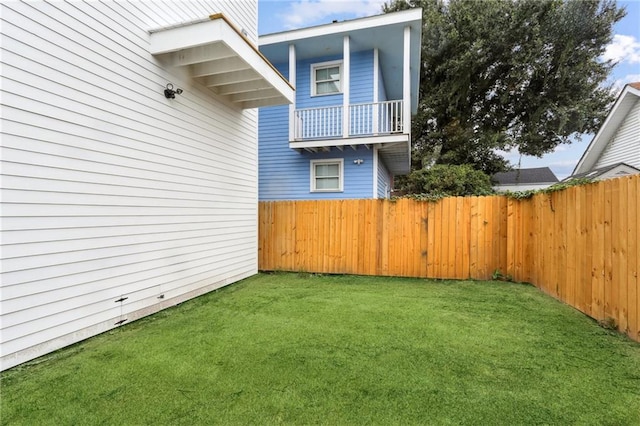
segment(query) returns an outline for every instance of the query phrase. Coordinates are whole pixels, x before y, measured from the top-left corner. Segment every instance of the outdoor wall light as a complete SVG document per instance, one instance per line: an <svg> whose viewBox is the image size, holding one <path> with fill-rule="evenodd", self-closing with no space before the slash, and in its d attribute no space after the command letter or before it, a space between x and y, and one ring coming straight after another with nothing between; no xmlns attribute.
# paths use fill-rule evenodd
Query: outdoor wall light
<svg viewBox="0 0 640 426"><path fill-rule="evenodd" d="M354 164L359 165L365 162L364 161L363 159L355 159L353 162Z"/></svg>
<svg viewBox="0 0 640 426"><path fill-rule="evenodd" d="M164 94L167 99L174 99L175 97L175 93L179 95L183 93L182 89L178 88L174 90L174 87L172 83L167 83L166 87L164 90Z"/></svg>

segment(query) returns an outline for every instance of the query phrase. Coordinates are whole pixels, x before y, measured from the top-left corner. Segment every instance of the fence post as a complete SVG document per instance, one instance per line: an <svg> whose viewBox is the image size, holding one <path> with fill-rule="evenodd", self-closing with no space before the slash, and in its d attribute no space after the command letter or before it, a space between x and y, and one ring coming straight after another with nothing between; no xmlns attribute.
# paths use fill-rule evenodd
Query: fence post
<svg viewBox="0 0 640 426"><path fill-rule="evenodd" d="M507 202L507 248L506 246L507 254L507 269L504 274L514 277L515 275L516 252L519 245L516 241L517 237L516 211L519 206L516 205L516 201L512 198L509 198Z"/></svg>

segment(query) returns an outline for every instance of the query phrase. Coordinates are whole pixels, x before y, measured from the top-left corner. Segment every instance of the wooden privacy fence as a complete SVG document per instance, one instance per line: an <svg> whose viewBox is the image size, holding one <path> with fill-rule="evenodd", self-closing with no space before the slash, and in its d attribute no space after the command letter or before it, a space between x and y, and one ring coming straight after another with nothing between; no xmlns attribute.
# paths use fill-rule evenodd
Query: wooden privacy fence
<svg viewBox="0 0 640 426"><path fill-rule="evenodd" d="M260 203L259 266L261 270L278 270L416 277L461 278L489 278L496 269L505 270L507 263L507 199L502 197L455 197L434 203L403 199L397 201L375 200L293 201Z"/></svg>
<svg viewBox="0 0 640 426"><path fill-rule="evenodd" d="M350 200L261 202L259 208L259 269L264 270L302 271L320 273L353 274L454 279L490 279L496 271L517 281L529 282L598 320L613 318L620 329L636 340L640 340L640 293L638 289L640 227L639 223L640 197L640 175L589 184L547 194L542 193L520 200L501 196L479 197L451 197L435 202L411 200Z"/></svg>

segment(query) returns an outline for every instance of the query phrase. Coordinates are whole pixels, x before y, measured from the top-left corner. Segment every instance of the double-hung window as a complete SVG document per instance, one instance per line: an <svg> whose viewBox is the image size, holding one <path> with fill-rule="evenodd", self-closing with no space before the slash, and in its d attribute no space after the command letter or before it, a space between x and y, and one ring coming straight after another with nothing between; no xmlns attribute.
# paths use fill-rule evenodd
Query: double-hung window
<svg viewBox="0 0 640 426"><path fill-rule="evenodd" d="M311 89L312 91L311 96L326 95L341 93L342 91L342 61L332 61L330 62L326 62L314 64L311 67L311 74L312 80Z"/></svg>
<svg viewBox="0 0 640 426"><path fill-rule="evenodd" d="M311 160L311 192L343 192L343 178L344 164L343 159L333 159L329 160Z"/></svg>

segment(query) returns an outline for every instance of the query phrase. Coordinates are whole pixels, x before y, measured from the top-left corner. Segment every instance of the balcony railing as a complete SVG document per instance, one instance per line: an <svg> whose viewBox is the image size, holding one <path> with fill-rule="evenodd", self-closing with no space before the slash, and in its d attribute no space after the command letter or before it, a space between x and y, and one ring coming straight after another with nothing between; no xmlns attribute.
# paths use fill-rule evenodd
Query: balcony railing
<svg viewBox="0 0 640 426"><path fill-rule="evenodd" d="M294 120L294 140L373 136L397 133L403 133L403 101L396 100L383 102L356 104L349 105L346 127L349 131L345 133L343 106L336 106L300 109L295 111Z"/></svg>

